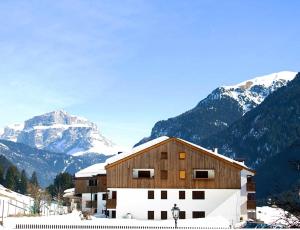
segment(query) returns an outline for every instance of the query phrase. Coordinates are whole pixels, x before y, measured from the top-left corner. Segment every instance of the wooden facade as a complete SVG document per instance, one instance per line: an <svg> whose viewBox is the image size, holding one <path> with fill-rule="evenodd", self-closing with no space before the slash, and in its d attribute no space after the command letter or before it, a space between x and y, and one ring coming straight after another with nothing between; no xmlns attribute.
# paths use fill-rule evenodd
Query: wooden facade
<svg viewBox="0 0 300 230"><path fill-rule="evenodd" d="M230 162L224 159L197 147L175 138L171 138L148 148L106 166L107 178L109 178L107 185L108 188L168 188L201 189L241 189L241 177L240 172L243 167L235 163ZM195 169L210 170L214 170L214 178L208 179L193 179L193 173ZM133 178L133 169L154 169L154 178Z"/></svg>
<svg viewBox="0 0 300 230"><path fill-rule="evenodd" d="M75 190L76 194L89 193L106 192L107 188L107 182L106 175L96 175L98 176L90 177L81 177L75 178ZM95 186L89 186L89 181L91 180L97 180L97 185Z"/></svg>

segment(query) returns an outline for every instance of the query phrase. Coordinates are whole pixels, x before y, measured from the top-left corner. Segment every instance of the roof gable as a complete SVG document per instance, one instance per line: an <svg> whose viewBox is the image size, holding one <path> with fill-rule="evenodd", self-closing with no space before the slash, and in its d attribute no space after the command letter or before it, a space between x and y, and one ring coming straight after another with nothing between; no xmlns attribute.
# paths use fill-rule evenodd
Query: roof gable
<svg viewBox="0 0 300 230"><path fill-rule="evenodd" d="M108 168L112 166L130 159L138 155L143 154L148 151L159 146L164 144L172 140L174 140L187 146L201 152L203 154L205 154L218 160L220 160L235 167L240 169L240 170L244 169L253 173L255 173L255 171L249 168L245 165L242 163L220 154L214 152L195 144L179 138L170 138L166 136L161 137L148 142L136 147L137 148L133 148L132 152L120 154L108 159L106 162L107 164L105 168Z"/></svg>

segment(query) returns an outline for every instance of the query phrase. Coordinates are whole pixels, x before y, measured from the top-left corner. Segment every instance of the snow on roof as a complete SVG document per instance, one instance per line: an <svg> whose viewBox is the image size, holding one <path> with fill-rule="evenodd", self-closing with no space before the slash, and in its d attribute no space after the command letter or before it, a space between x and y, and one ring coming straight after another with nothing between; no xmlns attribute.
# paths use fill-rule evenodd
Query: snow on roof
<svg viewBox="0 0 300 230"><path fill-rule="evenodd" d="M71 188L64 190L64 193L70 193L75 192L75 188Z"/></svg>
<svg viewBox="0 0 300 230"><path fill-rule="evenodd" d="M13 191L7 188L2 185L0 185L0 197L6 197L10 199L21 201L27 200L31 200L34 199L30 197Z"/></svg>
<svg viewBox="0 0 300 230"><path fill-rule="evenodd" d="M106 162L108 164L115 163L113 162L119 161L119 160L134 154L145 149L157 144L166 140L170 138L166 136L162 136L162 137L157 138L140 145L133 148L132 149L130 152L124 152L116 155L112 157L107 159Z"/></svg>
<svg viewBox="0 0 300 230"><path fill-rule="evenodd" d="M95 164L88 167L76 173L75 176L76 178L83 177L89 177L94 176L100 174L106 174L106 170L105 169L106 163L97 163L99 164Z"/></svg>

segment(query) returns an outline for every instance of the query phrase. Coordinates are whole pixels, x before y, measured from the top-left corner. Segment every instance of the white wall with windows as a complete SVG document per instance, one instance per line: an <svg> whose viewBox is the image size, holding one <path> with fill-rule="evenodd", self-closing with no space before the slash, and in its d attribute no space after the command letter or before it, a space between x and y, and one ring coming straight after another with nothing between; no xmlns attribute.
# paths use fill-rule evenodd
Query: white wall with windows
<svg viewBox="0 0 300 230"><path fill-rule="evenodd" d="M167 211L167 218L172 219L171 209L174 205L176 203L180 210L185 212L185 219L193 218L193 212L195 212L194 217L205 211L205 217L214 216L222 216L227 219L232 223L239 222L241 214L241 189L130 189L122 188L112 189L108 188L109 192L117 191L117 197L116 218L127 218L129 215L136 219L148 219L149 211L151 215L154 214L154 219L158 220L162 219L162 215L166 215L165 211ZM154 191L154 199L148 199L148 191ZM184 199L179 199L179 191L184 191ZM194 194L195 198L201 198L199 199L193 199L193 191L202 191ZM167 198L162 200L162 194L164 197L167 193Z"/></svg>

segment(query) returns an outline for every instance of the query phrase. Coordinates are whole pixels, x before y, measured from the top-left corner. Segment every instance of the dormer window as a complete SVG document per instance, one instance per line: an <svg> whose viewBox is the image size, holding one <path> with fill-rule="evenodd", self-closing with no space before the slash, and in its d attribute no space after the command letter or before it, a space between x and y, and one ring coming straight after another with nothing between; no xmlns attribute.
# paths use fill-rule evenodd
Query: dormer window
<svg viewBox="0 0 300 230"><path fill-rule="evenodd" d="M153 178L154 176L154 169L133 169L133 178Z"/></svg>

